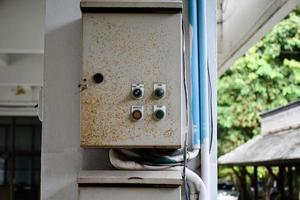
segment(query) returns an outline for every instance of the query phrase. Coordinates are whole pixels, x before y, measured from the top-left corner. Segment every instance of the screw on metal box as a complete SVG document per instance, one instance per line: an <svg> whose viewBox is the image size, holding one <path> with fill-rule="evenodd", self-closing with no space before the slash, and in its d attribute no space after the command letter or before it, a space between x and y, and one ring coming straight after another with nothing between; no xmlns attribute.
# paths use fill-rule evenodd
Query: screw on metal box
<svg viewBox="0 0 300 200"><path fill-rule="evenodd" d="M79 89L80 87L80 92L88 88L88 84L86 78L82 78L81 80L80 78L80 81L78 85Z"/></svg>

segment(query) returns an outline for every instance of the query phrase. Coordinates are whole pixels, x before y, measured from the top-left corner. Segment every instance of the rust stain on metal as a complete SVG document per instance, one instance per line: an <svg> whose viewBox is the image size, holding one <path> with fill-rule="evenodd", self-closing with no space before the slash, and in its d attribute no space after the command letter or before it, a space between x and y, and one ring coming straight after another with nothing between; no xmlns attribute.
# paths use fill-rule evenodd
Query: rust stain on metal
<svg viewBox="0 0 300 200"><path fill-rule="evenodd" d="M181 129L180 99L181 91L181 58L180 43L181 26L176 20L180 21L178 16L169 17L143 14L137 17L132 14L84 14L83 47L83 68L82 77L87 79L88 88L81 92L81 146L86 147L154 147L180 147ZM143 83L145 87L144 99L136 100L132 99L130 92L132 83ZM144 120L137 122L133 122L130 117L130 109L132 105L144 105ZM158 82L167 83L167 93L163 99L157 100L153 97L153 84ZM167 109L167 115L165 119L158 122L153 119L153 105L165 105ZM101 73L104 77L104 81L98 85L93 82L92 78L94 73Z"/></svg>

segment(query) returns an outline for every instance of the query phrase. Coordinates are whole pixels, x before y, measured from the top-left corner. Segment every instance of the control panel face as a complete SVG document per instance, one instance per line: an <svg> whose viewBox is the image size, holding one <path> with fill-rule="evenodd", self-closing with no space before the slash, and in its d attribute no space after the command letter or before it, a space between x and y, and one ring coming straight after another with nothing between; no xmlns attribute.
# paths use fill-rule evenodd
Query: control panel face
<svg viewBox="0 0 300 200"><path fill-rule="evenodd" d="M182 90L182 52L181 13L83 13L83 64L80 82L81 112L81 147L101 148L105 147L116 148L120 147L135 148L181 148L182 107L181 96L184 92Z"/></svg>

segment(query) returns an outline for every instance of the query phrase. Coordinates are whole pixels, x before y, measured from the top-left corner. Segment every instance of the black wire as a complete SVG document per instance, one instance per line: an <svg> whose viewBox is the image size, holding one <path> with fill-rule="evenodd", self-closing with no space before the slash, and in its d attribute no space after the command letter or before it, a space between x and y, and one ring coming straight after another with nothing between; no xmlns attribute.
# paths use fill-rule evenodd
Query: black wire
<svg viewBox="0 0 300 200"><path fill-rule="evenodd" d="M143 165L156 166L162 166L171 167L169 168L178 166L182 166L185 165L181 163L177 163L165 164L159 164L153 163L142 161L134 161L136 162Z"/></svg>
<svg viewBox="0 0 300 200"><path fill-rule="evenodd" d="M189 191L188 185L187 182L186 177L184 177L184 183L185 197L186 200L190 200Z"/></svg>
<svg viewBox="0 0 300 200"><path fill-rule="evenodd" d="M209 153L211 152L213 140L214 129L213 114L212 97L212 87L211 80L210 71L209 62L207 62L207 68L209 87L209 97L210 113L210 124L211 126L210 131L211 129L210 136L210 140Z"/></svg>
<svg viewBox="0 0 300 200"><path fill-rule="evenodd" d="M188 190L186 177L186 173L187 157L187 133L185 133L184 148L184 154L183 173L184 186L185 196L186 200L189 200Z"/></svg>
<svg viewBox="0 0 300 200"><path fill-rule="evenodd" d="M185 134L184 145L184 154L183 171L184 191L185 197L186 200L190 200L189 195L187 182L186 177L186 173L187 155L187 136L188 130ZM185 52L183 49L182 53L183 59L183 65L184 83L185 99L187 114L187 119L189 119L188 116L189 115L188 104L188 95L186 77L187 73L186 72L186 59ZM184 22L182 22L182 29L184 43L183 41L184 48L183 46L184 50L186 45L185 40L185 31ZM187 122L189 129L189 120Z"/></svg>
<svg viewBox="0 0 300 200"><path fill-rule="evenodd" d="M189 189L187 183L186 174L187 158L187 133L185 134L184 149L184 154L183 173L184 187L184 191L186 200L190 200L189 195L189 191L188 191Z"/></svg>
<svg viewBox="0 0 300 200"><path fill-rule="evenodd" d="M186 64L187 66L185 52L183 49L182 53L183 59L183 74L184 84L185 100L185 106L187 111L187 115L186 118L188 119L189 112L188 108L189 108L188 106L189 102L188 97L188 93L186 77L187 73L186 68ZM183 40L185 40L185 29L184 24L182 21L182 26ZM185 50L185 42L183 42L184 47L183 47ZM189 127L189 120L188 122L187 121Z"/></svg>

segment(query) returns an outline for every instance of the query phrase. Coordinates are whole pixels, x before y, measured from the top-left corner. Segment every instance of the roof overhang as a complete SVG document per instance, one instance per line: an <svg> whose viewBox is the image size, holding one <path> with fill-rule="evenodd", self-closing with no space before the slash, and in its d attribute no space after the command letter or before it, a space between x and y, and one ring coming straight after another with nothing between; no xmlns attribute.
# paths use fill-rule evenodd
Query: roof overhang
<svg viewBox="0 0 300 200"><path fill-rule="evenodd" d="M252 46L274 27L277 23L290 13L300 2L300 0L245 0L241 1L231 0L218 0L218 74L221 75L239 58Z"/></svg>
<svg viewBox="0 0 300 200"><path fill-rule="evenodd" d="M300 100L298 100L289 104L261 114L261 128L262 134L252 139L228 153L219 158L219 164L224 165L278 165L299 164L300 162Z"/></svg>

